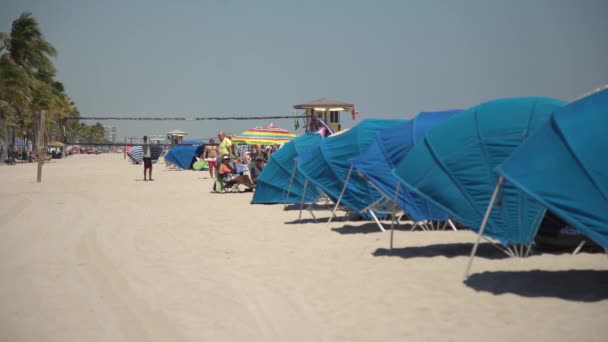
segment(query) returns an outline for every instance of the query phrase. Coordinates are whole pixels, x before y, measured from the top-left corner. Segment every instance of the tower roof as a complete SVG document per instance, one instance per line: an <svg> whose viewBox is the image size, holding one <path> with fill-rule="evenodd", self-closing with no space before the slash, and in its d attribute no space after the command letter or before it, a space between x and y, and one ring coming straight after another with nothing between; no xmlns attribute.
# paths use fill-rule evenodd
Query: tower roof
<svg viewBox="0 0 608 342"><path fill-rule="evenodd" d="M324 98L321 98L316 100L305 103L294 105L294 109L320 108L327 108L340 107L346 110L355 106L352 104L336 100Z"/></svg>

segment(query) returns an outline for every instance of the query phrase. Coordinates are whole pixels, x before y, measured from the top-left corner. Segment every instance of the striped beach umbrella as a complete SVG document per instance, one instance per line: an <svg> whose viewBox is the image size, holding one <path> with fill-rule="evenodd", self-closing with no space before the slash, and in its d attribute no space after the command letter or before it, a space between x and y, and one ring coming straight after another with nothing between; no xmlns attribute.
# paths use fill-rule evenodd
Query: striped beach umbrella
<svg viewBox="0 0 608 342"><path fill-rule="evenodd" d="M160 157L161 153L162 155L163 147L161 146L155 145L151 145L150 148L151 157L152 161L157 161Z"/></svg>
<svg viewBox="0 0 608 342"><path fill-rule="evenodd" d="M134 146L127 150L127 154L132 162L136 164L142 163L143 159L143 150L142 146ZM158 160L162 154L163 146L151 145L150 148L151 158L153 162Z"/></svg>
<svg viewBox="0 0 608 342"><path fill-rule="evenodd" d="M233 137L231 140L236 143L241 143L250 145L259 144L263 145L284 144L296 137L295 134L285 129L270 125L272 126L265 126L253 128L246 131L237 136Z"/></svg>
<svg viewBox="0 0 608 342"><path fill-rule="evenodd" d="M127 155L129 156L130 160L136 164L142 163L143 159L143 150L141 146L133 146L132 148L127 151Z"/></svg>

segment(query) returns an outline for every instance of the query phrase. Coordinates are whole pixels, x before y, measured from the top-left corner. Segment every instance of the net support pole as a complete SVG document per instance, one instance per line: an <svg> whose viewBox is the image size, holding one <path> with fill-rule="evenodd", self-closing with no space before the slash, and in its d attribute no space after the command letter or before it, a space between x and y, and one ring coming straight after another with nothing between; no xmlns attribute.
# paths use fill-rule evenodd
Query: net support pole
<svg viewBox="0 0 608 342"><path fill-rule="evenodd" d="M66 124L67 120L65 118L61 120L61 128L62 132L63 142L64 143L67 145L68 141L67 134L67 129Z"/></svg>
<svg viewBox="0 0 608 342"><path fill-rule="evenodd" d="M333 209L330 217L327 222L328 226L331 222L340 204L342 198L347 188L354 166L352 165L351 165L345 181L344 185Z"/></svg>
<svg viewBox="0 0 608 342"><path fill-rule="evenodd" d="M297 161L294 161L294 164L288 188L284 203L284 210L287 210L287 206L289 198L291 187L292 187L295 176L295 174L297 170Z"/></svg>
<svg viewBox="0 0 608 342"><path fill-rule="evenodd" d="M37 177L37 183L41 183L42 177L42 169L44 162L44 144L45 122L45 116L46 112L41 110L40 117L40 122L38 140L38 154Z"/></svg>
<svg viewBox="0 0 608 342"><path fill-rule="evenodd" d="M480 227L477 238L472 250L467 266L465 273L465 280L468 279L473 260L477 251L481 238L485 229L487 225L488 220L497 197L503 181L503 177L501 175L499 178L492 196L487 208Z"/></svg>

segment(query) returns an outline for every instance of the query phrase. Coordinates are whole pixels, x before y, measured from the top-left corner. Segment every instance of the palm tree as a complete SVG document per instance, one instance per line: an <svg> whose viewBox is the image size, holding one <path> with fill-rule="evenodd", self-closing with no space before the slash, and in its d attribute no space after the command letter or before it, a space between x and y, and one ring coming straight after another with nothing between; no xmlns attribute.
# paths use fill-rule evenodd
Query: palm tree
<svg viewBox="0 0 608 342"><path fill-rule="evenodd" d="M4 126L4 141L8 140L8 116L9 108L15 113L17 122L22 129L27 129L27 123L32 122L40 110L53 109L54 105L65 102L58 98L64 98L63 89L54 81L55 69L51 59L56 56L56 50L44 37L37 21L30 13L25 12L13 22L10 33L0 33L0 60L0 124ZM7 149L3 148L3 157ZM35 138L35 131L30 132Z"/></svg>
<svg viewBox="0 0 608 342"><path fill-rule="evenodd" d="M0 152L1 162L6 158L9 139L9 127L14 128L21 119L21 114L26 107L32 102L31 93L30 80L23 68L10 59L9 54L5 54L0 57L0 129L1 127L0 135L4 137L4 143Z"/></svg>
<svg viewBox="0 0 608 342"><path fill-rule="evenodd" d="M13 22L10 33L0 33L0 136L4 135L5 143L9 137L9 126L14 130L15 126L27 133L30 139L36 144L39 122L37 118L41 110L49 112L45 124L49 136L56 138L62 134L63 119L67 117L75 117L79 116L78 110L75 105L65 93L63 84L55 80L55 68L51 59L57 56L56 50L44 37L37 21L30 13L26 12ZM103 129L102 125L90 126L70 120L67 130L69 134L86 141L103 141ZM3 147L2 160L6 154L6 142Z"/></svg>

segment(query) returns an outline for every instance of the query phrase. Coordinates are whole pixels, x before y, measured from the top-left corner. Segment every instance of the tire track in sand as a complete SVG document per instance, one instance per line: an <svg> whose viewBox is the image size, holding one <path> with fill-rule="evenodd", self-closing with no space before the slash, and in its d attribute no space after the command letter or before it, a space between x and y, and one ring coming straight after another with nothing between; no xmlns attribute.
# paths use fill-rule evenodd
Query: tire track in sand
<svg viewBox="0 0 608 342"><path fill-rule="evenodd" d="M27 208L29 208L32 202L31 199L18 194L10 194L14 197L6 196L11 199L9 203L5 206L0 206L0 209L4 208L0 213L0 227L8 227L10 222L17 217Z"/></svg>
<svg viewBox="0 0 608 342"><path fill-rule="evenodd" d="M103 299L106 307L112 311L123 335L125 341L186 341L160 312L155 312L133 292L125 278L116 269L100 249L94 229L89 229L84 235L77 252L80 258L87 263L86 269L92 278L100 295Z"/></svg>

